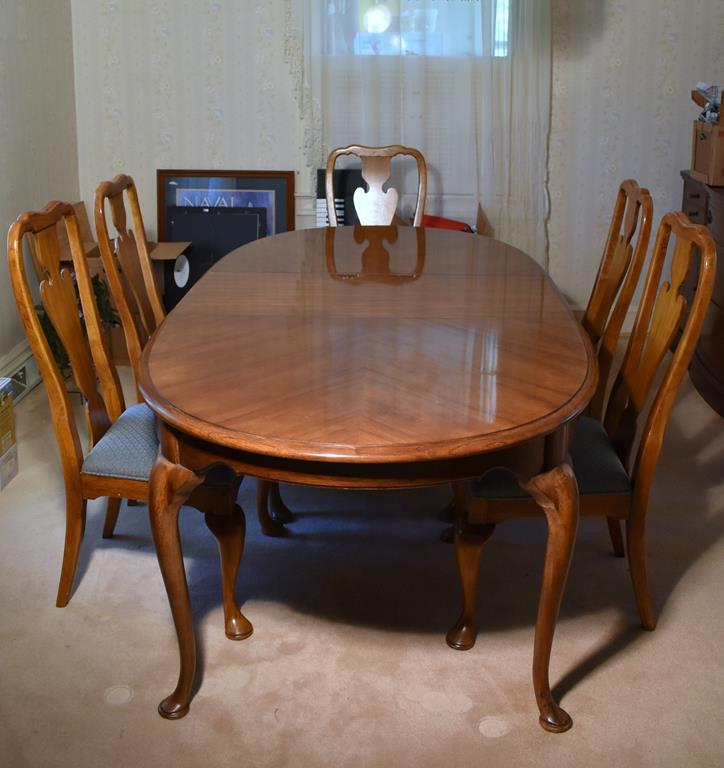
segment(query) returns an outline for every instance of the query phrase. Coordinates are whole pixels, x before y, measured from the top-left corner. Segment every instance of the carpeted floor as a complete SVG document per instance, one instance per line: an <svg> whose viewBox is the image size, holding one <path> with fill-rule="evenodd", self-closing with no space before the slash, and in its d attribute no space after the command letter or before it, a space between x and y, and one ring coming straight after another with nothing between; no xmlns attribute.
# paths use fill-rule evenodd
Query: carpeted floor
<svg viewBox="0 0 724 768"><path fill-rule="evenodd" d="M67 609L54 608L64 528L62 480L43 388L35 389L17 408L21 473L0 496L0 765L9 767L198 766L722 766L724 757L724 423L686 383L671 421L651 503L649 547L651 578L660 623L654 634L640 631L625 563L611 555L603 522L583 520L553 649L552 683L575 725L567 734L552 735L540 730L530 678L533 632L545 532L541 520L500 525L483 558L479 607L481 629L476 647L465 654L448 649L443 634L456 618L459 600L452 546L440 543L437 513L450 499L447 488L376 494L325 491L283 486L284 497L298 516L287 539L262 538L254 512L255 483L246 478L239 498L247 514L248 534L237 594L256 631L239 644L224 639L216 544L196 510L182 510L182 532L193 607L200 641L200 678L189 716L171 723L156 715L157 702L175 686L178 660L173 629L143 507L123 508L114 540L101 540L103 502L91 503L75 593Z"/></svg>

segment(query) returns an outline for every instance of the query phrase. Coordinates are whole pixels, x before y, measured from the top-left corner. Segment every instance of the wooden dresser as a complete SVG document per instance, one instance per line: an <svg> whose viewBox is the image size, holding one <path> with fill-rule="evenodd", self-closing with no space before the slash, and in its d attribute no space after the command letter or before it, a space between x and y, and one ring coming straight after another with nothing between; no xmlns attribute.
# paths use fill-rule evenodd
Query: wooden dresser
<svg viewBox="0 0 724 768"><path fill-rule="evenodd" d="M681 172L684 183L682 209L694 223L708 226L717 247L717 274L711 303L699 343L689 369L691 379L697 389L704 398L720 415L724 416L724 187L711 187L692 178L687 170ZM692 275L687 282L688 294L693 291L696 275Z"/></svg>

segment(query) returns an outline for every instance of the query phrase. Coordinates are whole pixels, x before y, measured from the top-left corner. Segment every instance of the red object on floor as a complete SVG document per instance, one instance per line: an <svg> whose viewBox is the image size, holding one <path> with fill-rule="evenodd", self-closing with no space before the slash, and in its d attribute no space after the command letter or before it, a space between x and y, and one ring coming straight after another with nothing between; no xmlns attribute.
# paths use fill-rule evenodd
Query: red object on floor
<svg viewBox="0 0 724 768"><path fill-rule="evenodd" d="M422 219L422 227L442 228L472 233L472 229L468 224L464 222L438 216L424 215Z"/></svg>

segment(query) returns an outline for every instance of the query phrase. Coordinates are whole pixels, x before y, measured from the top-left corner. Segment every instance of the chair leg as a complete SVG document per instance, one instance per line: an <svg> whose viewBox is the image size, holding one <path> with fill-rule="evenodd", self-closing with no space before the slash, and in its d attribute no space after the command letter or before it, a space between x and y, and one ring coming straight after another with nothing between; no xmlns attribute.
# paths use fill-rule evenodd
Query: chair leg
<svg viewBox="0 0 724 768"><path fill-rule="evenodd" d="M222 515L210 513L205 514L205 523L217 540L220 554L225 628L226 637L233 640L242 640L250 636L253 631L252 625L241 612L236 601L235 590L236 578L243 553L245 538L245 518L242 508L235 503L231 515Z"/></svg>
<svg viewBox="0 0 724 768"><path fill-rule="evenodd" d="M257 515L263 535L274 537L285 535L285 529L282 523L274 520L271 516L269 510L269 499L271 482L260 479L257 482Z"/></svg>
<svg viewBox="0 0 724 768"><path fill-rule="evenodd" d="M617 557L624 557L625 555L623 539L619 520L615 518L607 517L607 523L614 554Z"/></svg>
<svg viewBox="0 0 724 768"><path fill-rule="evenodd" d="M66 491L66 524L64 550L59 584L56 601L56 607L65 607L69 601L77 568L81 542L83 537L85 527L87 502L77 490Z"/></svg>
<svg viewBox="0 0 724 768"><path fill-rule="evenodd" d="M495 527L494 524L472 526L467 523L465 510L458 509L455 511L458 516L454 532L454 544L459 577L463 595L463 606L458 622L447 632L446 639L448 646L457 650L468 650L474 646L476 638L475 612L480 559L483 550Z"/></svg>
<svg viewBox="0 0 724 768"><path fill-rule="evenodd" d="M643 628L652 632L656 626L656 621L653 610L649 589L646 562L645 539L645 521L643 515L636 515L633 510L631 516L626 522L627 549L630 573L637 606Z"/></svg>
<svg viewBox="0 0 724 768"><path fill-rule="evenodd" d="M443 522L451 523L455 523L455 500L453 499L442 509L438 513L438 519Z"/></svg>
<svg viewBox="0 0 724 768"><path fill-rule="evenodd" d="M294 521L294 516L285 503L282 498L280 491L279 483L275 482L269 483L268 501L270 513L273 520L279 523L289 523Z"/></svg>
<svg viewBox="0 0 724 768"><path fill-rule="evenodd" d="M113 537L115 528L119 514L122 499L108 496L102 537L105 539L109 539Z"/></svg>

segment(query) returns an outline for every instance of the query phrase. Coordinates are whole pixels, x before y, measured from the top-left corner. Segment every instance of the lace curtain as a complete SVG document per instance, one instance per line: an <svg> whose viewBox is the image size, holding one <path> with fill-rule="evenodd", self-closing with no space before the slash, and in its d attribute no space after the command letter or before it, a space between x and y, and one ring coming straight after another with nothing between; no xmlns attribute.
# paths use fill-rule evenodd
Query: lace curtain
<svg viewBox="0 0 724 768"><path fill-rule="evenodd" d="M401 144L417 147L426 158L430 175L426 212L464 220L528 252L543 265L547 264L546 221L548 211L546 181L551 79L550 0L287 0L287 54L296 82L296 90L304 125L304 153L310 169L323 168L330 149L353 143L372 145ZM416 179L412 169L394 180L401 185L401 210L412 210Z"/></svg>

